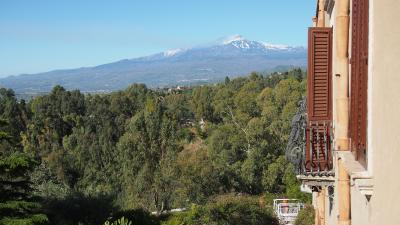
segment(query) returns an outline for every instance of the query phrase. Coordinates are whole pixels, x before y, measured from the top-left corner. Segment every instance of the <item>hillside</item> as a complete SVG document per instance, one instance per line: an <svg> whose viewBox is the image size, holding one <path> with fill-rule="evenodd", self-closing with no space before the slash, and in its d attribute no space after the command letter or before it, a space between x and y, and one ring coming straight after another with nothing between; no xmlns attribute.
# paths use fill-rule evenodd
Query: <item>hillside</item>
<svg viewBox="0 0 400 225"><path fill-rule="evenodd" d="M271 198L282 196L307 200L307 195L301 193L294 172L294 167L286 160L284 155L291 128L290 123L305 92L305 72L298 69L280 74L276 73L265 76L255 73L249 76L226 80L215 85L198 86L190 89L167 92L149 89L145 85L135 84L122 91L105 94L84 95L79 91L69 91L59 86L54 87L50 93L27 102L17 101L12 91L0 88L0 152L7 162L23 156L26 161L31 157L37 161L28 168L34 170L23 178L42 204L39 211L47 216L51 224L102 224L110 217L119 218L124 215L140 224L161 224L157 222L137 222L150 216L149 212L165 212L169 210L187 208L187 212L172 217L169 224L204 224L211 220L215 224L236 224L231 222L221 222L221 215L227 214L232 220L243 221L238 224L276 224L274 216L270 210ZM196 223L182 223L186 221L203 221ZM6 200L11 202L15 198L11 196ZM239 218L230 216L234 212ZM30 215L32 211L27 211L26 216ZM195 220L192 215L198 215Z"/></svg>

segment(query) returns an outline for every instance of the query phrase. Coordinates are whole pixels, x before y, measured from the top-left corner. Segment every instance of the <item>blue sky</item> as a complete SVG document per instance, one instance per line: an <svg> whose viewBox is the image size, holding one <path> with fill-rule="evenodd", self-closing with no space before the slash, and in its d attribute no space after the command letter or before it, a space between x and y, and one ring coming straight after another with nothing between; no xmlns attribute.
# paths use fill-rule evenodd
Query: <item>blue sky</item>
<svg viewBox="0 0 400 225"><path fill-rule="evenodd" d="M0 76L12 75L24 73L35 73L58 69L92 66L115 61L122 59L143 56L175 48L186 47L207 43L222 37L239 34L250 40L264 41L276 44L301 45L306 45L306 29L311 23L311 19L315 11L315 0L248 0L244 1L224 0L71 0L0 0Z"/></svg>

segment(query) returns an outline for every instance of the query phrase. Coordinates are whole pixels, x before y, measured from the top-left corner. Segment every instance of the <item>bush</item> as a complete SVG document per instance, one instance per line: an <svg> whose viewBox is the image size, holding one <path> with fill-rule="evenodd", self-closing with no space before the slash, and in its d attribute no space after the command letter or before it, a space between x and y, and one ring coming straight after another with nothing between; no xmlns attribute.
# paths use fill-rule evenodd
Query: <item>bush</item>
<svg viewBox="0 0 400 225"><path fill-rule="evenodd" d="M230 195L226 196L222 196L215 199L204 206L193 206L190 211L173 215L162 225L196 225L207 224L212 225L216 224L221 225L240 225L244 224L249 225L279 225L278 221L273 214L272 209L268 207L261 207L258 202L258 198L243 196L235 196Z"/></svg>
<svg viewBox="0 0 400 225"><path fill-rule="evenodd" d="M296 219L295 224L296 225L313 225L314 223L315 211L312 205L306 205L306 207L302 210L299 213Z"/></svg>
<svg viewBox="0 0 400 225"><path fill-rule="evenodd" d="M46 210L50 220L50 224L69 225L82 224L88 225L95 224L103 224L107 219L111 213L117 210L113 205L111 196L102 195L94 196L88 196L81 193L73 193L62 199L48 199L44 206Z"/></svg>
<svg viewBox="0 0 400 225"><path fill-rule="evenodd" d="M6 217L1 219L0 222L1 225L44 225L48 224L48 219L46 215L42 214L36 214L31 216L23 218L14 218Z"/></svg>
<svg viewBox="0 0 400 225"><path fill-rule="evenodd" d="M132 222L128 220L123 217L117 220L112 223L111 223L108 221L105 222L104 225L132 225Z"/></svg>
<svg viewBox="0 0 400 225"><path fill-rule="evenodd" d="M273 206L274 200L274 199L285 198L282 194L278 194L266 192L263 196L263 201L264 201L266 205L271 206Z"/></svg>
<svg viewBox="0 0 400 225"><path fill-rule="evenodd" d="M173 214L167 218L167 221L163 222L162 225L194 225L201 224L201 218L202 212L205 208L196 205L192 205L192 208L188 212L184 212Z"/></svg>
<svg viewBox="0 0 400 225"><path fill-rule="evenodd" d="M159 223L155 217L151 215L150 214L150 213L142 209L133 209L135 210L120 211L116 213L115 212L112 216L108 221L113 222L112 224L116 223L120 218L125 218L126 221L131 221L131 225L159 225Z"/></svg>

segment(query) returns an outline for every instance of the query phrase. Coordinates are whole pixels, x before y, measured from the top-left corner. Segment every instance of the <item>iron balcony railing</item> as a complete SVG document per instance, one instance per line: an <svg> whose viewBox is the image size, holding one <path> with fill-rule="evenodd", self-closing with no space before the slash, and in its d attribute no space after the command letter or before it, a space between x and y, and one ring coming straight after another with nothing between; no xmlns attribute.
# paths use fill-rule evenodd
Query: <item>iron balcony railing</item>
<svg viewBox="0 0 400 225"><path fill-rule="evenodd" d="M322 174L328 174L333 172L333 165L332 142L333 138L332 127L332 121L309 121L304 128L305 135L305 145L303 148L303 158L302 173L315 175Z"/></svg>

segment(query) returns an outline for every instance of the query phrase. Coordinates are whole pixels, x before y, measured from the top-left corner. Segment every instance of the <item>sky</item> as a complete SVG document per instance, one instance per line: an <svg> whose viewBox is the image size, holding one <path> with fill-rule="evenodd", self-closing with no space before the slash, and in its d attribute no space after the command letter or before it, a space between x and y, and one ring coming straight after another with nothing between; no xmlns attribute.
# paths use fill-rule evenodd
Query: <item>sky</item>
<svg viewBox="0 0 400 225"><path fill-rule="evenodd" d="M244 1L230 0L96 0L0 0L0 77L28 73L36 73L59 69L86 67L153 54L172 49L189 47L211 42L222 37L238 34L250 40L263 41L275 44L298 45L306 46L307 29L311 24L311 19L315 12L315 0L248 0Z"/></svg>

